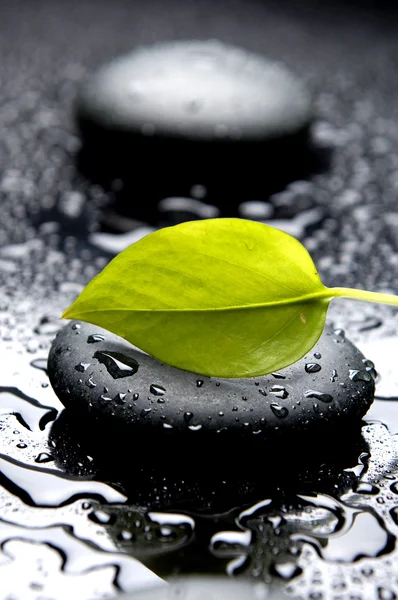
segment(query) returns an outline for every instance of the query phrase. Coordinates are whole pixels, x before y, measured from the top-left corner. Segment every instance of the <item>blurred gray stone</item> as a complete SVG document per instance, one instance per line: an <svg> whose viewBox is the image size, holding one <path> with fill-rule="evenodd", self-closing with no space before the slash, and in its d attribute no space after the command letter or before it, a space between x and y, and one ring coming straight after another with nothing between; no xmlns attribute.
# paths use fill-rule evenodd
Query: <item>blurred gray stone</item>
<svg viewBox="0 0 398 600"><path fill-rule="evenodd" d="M102 67L85 81L80 90L76 108L79 119L110 131L130 132L146 137L169 137L179 139L214 141L220 140L265 141L297 133L307 127L312 117L311 97L300 81L281 64L239 48L211 40L168 42L137 48L130 53L115 59Z"/></svg>

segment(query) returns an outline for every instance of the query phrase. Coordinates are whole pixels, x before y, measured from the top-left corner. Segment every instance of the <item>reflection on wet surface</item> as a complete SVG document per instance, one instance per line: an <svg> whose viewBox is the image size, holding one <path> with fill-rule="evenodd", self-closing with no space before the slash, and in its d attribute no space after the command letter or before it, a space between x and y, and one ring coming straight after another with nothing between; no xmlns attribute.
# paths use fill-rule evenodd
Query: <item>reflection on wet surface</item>
<svg viewBox="0 0 398 600"><path fill-rule="evenodd" d="M374 362L379 375L376 401L357 431L337 431L334 439L316 439L306 447L251 449L225 447L190 453L163 443L144 453L139 440L125 445L112 432L100 431L68 414L52 391L46 372L49 347L61 324L60 315L112 256L156 227L204 217L237 215L269 223L296 235L310 251L325 284L396 292L398 266L396 194L398 183L396 104L396 28L388 23L373 47L372 38L381 22L380 13L362 21L357 13L342 19L335 10L331 21L305 14L305 2L295 16L273 9L266 18L260 3L234 2L235 11L220 10L213 1L200 11L170 10L171 28L166 36L225 36L240 43L246 25L247 43L288 63L314 92L316 120L312 132L313 150L325 150L330 158L321 170L311 173L301 165L271 176L266 161L256 171L254 182L242 172L238 189L226 177L208 186L199 178L165 190L154 168L151 175L153 197L145 197L148 181L88 181L75 166L80 142L69 116L76 89L87 70L137 43L165 37L165 14L155 1L148 16L138 3L131 3L128 19L124 10L109 11L110 4L82 0L78 3L45 3L46 11L39 11L20 0L14 10L0 11L5 52L1 63L0 144L0 592L1 600L97 599L162 583L161 578L190 573L228 575L272 584L306 600L394 600L398 594L398 399L396 309L344 301L331 307L330 320ZM118 377L126 368L118 357L102 357ZM285 390L277 372L273 392L276 411ZM44 12L53 23L62 23L62 35L43 25ZM153 395L162 400L161 382L153 381ZM315 357L306 369L316 373L320 357ZM194 429L193 412L186 412L185 420ZM113 43L109 31L118 32ZM87 368L76 361L77 371ZM178 163L172 168L182 176ZM327 406L328 398L317 398Z"/></svg>

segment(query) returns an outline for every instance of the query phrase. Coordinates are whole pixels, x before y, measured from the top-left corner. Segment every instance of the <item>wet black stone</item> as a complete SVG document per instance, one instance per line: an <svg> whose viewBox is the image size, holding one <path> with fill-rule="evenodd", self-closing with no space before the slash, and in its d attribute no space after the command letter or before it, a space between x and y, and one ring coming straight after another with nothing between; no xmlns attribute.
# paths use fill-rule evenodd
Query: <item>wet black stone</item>
<svg viewBox="0 0 398 600"><path fill-rule="evenodd" d="M82 83L76 102L76 117L84 143L78 158L79 168L92 180L111 190L116 200L116 209L104 217L108 227L119 229L117 215L152 222L163 217L153 209L161 199L176 196L189 197L193 184L203 183L207 191L205 201L222 206L228 195L228 205L234 209L247 197L266 196L273 191L281 189L290 181L301 178L321 166L310 144L309 127L312 117L312 104L310 96L303 84L283 65L234 46L211 40L169 42L140 47L102 66ZM148 178L146 174L148 163L157 174L156 178ZM267 165L266 178L258 160L261 155L261 165ZM146 200L138 205L133 201L136 197Z"/></svg>
<svg viewBox="0 0 398 600"><path fill-rule="evenodd" d="M96 326L80 322L79 336L72 321L59 332L51 348L48 364L49 377L55 392L69 411L103 419L114 425L118 424L138 433L148 432L171 436L183 433L192 439L196 436L242 436L250 439L271 440L289 435L305 435L347 426L351 422L361 419L372 403L374 391L374 367L343 335L326 328L319 342L303 359L278 373L278 385L274 375L248 379L221 379L202 377L199 388L197 375L170 367L137 350L126 341ZM117 357L119 366L125 364L128 371L116 371L101 359L103 355ZM103 334L104 340L93 345L86 341L94 334ZM313 362L314 356L321 368L315 372L308 372L306 365ZM91 364L84 373L75 370L75 365L80 363Z"/></svg>
<svg viewBox="0 0 398 600"><path fill-rule="evenodd" d="M166 137L182 139L216 141L228 139L241 141L265 140L282 137L300 131L309 124L311 116L311 104L309 95L302 84L284 67L261 56L215 41L187 41L162 43L140 48L105 65L89 78L81 89L77 107L79 118L96 124L105 129L131 132L147 137Z"/></svg>

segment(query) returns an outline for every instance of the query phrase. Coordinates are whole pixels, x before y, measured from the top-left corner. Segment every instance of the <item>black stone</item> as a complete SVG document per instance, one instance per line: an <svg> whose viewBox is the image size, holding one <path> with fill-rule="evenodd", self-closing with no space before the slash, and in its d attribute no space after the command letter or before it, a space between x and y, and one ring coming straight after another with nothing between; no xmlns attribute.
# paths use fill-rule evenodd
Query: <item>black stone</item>
<svg viewBox="0 0 398 600"><path fill-rule="evenodd" d="M226 202L232 215L246 197L264 197L295 179L301 179L321 166L310 144L309 127L312 117L312 102L309 94L300 81L282 65L242 49L215 41L177 41L141 47L102 66L82 83L76 102L76 118L83 140L83 146L78 158L78 165L85 175L105 187L112 189L116 208L104 219L112 230L119 214L148 222L155 222L163 217L154 210L160 200L169 196L189 197L192 185L200 183L207 189L206 201L221 207ZM157 177L147 178L148 164ZM132 199L139 198L145 202L135 203Z"/></svg>
<svg viewBox="0 0 398 600"><path fill-rule="evenodd" d="M272 440L292 435L305 435L343 427L362 418L373 401L375 372L373 365L346 339L341 331L326 328L317 345L302 359L290 367L264 377L245 379L221 379L202 377L166 365L141 352L124 340L98 327L84 323L70 322L59 332L51 348L48 364L49 377L55 392L69 411L100 418L114 425L119 424L132 432L168 436L183 434L192 439L203 436L217 437L221 434L249 439ZM104 340L91 345L92 335L103 335ZM84 372L76 370L75 364L90 364ZM321 367L317 371L307 367L315 363Z"/></svg>
<svg viewBox="0 0 398 600"><path fill-rule="evenodd" d="M162 43L140 48L105 65L89 78L81 88L77 106L80 120L94 123L105 129L131 132L150 138L154 136L176 139L203 140L215 142L226 139L242 141L267 140L293 134L309 125L311 117L311 103L309 95L302 84L284 67L261 56L215 41L187 41Z"/></svg>

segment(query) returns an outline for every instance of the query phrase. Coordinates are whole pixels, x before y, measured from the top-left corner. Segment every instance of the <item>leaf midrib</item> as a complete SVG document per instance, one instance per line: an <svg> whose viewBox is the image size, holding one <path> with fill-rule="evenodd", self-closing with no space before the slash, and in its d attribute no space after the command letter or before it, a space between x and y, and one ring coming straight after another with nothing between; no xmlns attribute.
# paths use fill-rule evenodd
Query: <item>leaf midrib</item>
<svg viewBox="0 0 398 600"><path fill-rule="evenodd" d="M205 312L239 311L246 310L258 310L264 308L291 305L319 300L326 300L330 301L334 295L331 290L325 287L322 291L290 298L280 300L261 303L245 304L241 305L220 307L198 308L135 308L131 309L127 308L103 308L97 307L92 310L83 311L79 313L81 315L102 312L132 312L153 313L198 312L196 313Z"/></svg>

